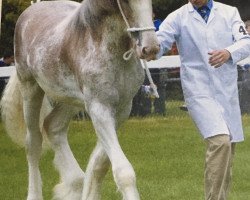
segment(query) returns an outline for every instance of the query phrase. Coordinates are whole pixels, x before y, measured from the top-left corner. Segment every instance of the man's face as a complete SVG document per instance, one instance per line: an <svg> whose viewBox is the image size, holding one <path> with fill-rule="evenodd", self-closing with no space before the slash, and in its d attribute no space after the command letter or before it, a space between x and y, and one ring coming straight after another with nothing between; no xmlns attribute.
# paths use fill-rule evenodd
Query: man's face
<svg viewBox="0 0 250 200"><path fill-rule="evenodd" d="M250 35L250 25L246 27L246 29L249 35Z"/></svg>
<svg viewBox="0 0 250 200"><path fill-rule="evenodd" d="M200 7L204 5L209 1L207 0L189 0L190 3L195 6L199 8Z"/></svg>
<svg viewBox="0 0 250 200"><path fill-rule="evenodd" d="M4 61L5 63L9 65L14 62L14 56L11 56L4 59Z"/></svg>

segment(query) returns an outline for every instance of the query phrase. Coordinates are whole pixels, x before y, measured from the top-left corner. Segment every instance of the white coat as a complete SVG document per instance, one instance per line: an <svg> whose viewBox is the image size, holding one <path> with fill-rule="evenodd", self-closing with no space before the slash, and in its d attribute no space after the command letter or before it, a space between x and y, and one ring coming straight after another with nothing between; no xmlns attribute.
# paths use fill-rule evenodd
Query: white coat
<svg viewBox="0 0 250 200"><path fill-rule="evenodd" d="M241 114L239 105L237 81L237 68L236 63L250 55L250 37L246 31L245 26L240 17L237 8L232 7L218 2L214 2L207 24L193 7L190 2L172 13L163 21L157 34L157 36L161 46L161 50L158 56L160 57L165 52L171 49L172 43L176 41L181 60L181 68L180 72L181 76L182 87L186 103L190 114L202 135L206 138L220 134L227 134L231 136L231 142L238 142L244 140L242 127ZM216 69L209 64L209 58L208 51L227 49L231 54L231 59L220 67Z"/></svg>

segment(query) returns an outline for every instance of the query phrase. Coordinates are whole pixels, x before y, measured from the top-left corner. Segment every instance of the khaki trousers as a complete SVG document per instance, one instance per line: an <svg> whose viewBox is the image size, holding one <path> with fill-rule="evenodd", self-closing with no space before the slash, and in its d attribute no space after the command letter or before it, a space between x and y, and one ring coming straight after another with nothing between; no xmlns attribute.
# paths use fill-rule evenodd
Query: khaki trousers
<svg viewBox="0 0 250 200"><path fill-rule="evenodd" d="M235 143L231 143L229 135L221 134L205 139L207 146L205 164L205 171L204 175L205 179L205 200L227 200L231 180L232 168L232 162L235 150Z"/></svg>

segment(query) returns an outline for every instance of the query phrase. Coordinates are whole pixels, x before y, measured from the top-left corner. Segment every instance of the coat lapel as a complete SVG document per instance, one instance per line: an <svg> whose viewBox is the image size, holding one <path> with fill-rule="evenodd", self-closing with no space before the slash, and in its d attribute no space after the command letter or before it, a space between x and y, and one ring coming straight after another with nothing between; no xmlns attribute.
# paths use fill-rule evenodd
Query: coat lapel
<svg viewBox="0 0 250 200"><path fill-rule="evenodd" d="M194 18L199 21L203 23L205 23L204 19L202 18L198 12L194 9L192 4L189 2L188 4L188 8L189 12L193 18Z"/></svg>
<svg viewBox="0 0 250 200"><path fill-rule="evenodd" d="M207 24L208 24L213 20L215 16L215 12L217 12L217 6L216 2L213 2L213 6L211 10L209 18Z"/></svg>
<svg viewBox="0 0 250 200"><path fill-rule="evenodd" d="M192 17L199 21L203 23L205 23L204 19L202 19L202 18L199 14L193 7L191 3L189 1L188 5L188 9L189 13L193 16ZM217 11L217 6L216 2L213 2L213 6L208 19L207 24L208 24L213 20L215 16L215 12Z"/></svg>

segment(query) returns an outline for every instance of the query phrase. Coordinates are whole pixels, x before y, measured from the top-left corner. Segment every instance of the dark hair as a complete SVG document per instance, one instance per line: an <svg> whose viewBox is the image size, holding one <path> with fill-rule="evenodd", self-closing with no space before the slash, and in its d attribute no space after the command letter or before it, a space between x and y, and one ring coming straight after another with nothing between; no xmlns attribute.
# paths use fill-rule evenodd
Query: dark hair
<svg viewBox="0 0 250 200"><path fill-rule="evenodd" d="M8 58L13 56L14 55L12 51L5 51L3 55L3 58Z"/></svg>

